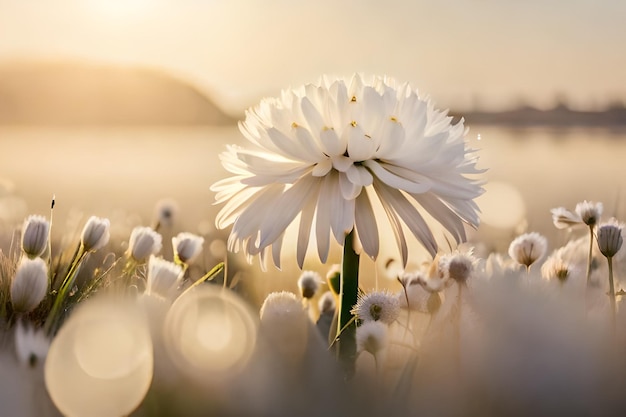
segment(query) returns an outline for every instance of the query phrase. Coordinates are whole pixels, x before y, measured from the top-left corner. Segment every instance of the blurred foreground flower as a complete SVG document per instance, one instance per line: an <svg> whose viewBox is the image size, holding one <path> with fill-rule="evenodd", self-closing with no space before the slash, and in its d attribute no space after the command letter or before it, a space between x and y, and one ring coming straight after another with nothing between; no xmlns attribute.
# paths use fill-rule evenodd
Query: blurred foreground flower
<svg viewBox="0 0 626 417"><path fill-rule="evenodd" d="M389 78L375 77L365 80L355 74L351 79L322 78L319 85L310 84L296 90L285 90L280 98L263 100L258 106L247 112L245 122L240 123L240 129L251 144L249 148L230 146L221 156L224 167L235 175L212 185L218 203L226 203L215 221L219 229L234 225L228 243L231 250L243 249L247 255L262 255L271 245L274 264L280 267L280 251L285 230L300 213L297 253L298 264L302 267L312 226L315 230L319 258L325 263L329 252L330 231L339 244L343 244L347 234L355 228L361 248L369 257L376 258L379 251L378 223L371 203L375 195L384 208L405 264L408 254L402 222L433 256L437 253L437 243L422 214L427 213L441 223L458 242L466 238L463 222L475 227L479 223L477 207L473 200L483 192L479 183L464 175L481 173L475 166L477 158L473 157L464 140L465 130L462 122L452 125L452 118L437 110L407 84L398 84Z"/></svg>
<svg viewBox="0 0 626 417"><path fill-rule="evenodd" d="M30 258L35 258L42 255L46 250L48 243L50 228L50 223L43 216L37 215L30 215L24 222L21 247L23 252Z"/></svg>

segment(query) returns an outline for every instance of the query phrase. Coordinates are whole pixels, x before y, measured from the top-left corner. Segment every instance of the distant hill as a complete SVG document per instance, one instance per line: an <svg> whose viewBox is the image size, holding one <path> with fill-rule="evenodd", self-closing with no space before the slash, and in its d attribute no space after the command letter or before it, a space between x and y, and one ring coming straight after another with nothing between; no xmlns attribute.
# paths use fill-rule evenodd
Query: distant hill
<svg viewBox="0 0 626 417"><path fill-rule="evenodd" d="M0 125L198 125L223 125L236 123L234 118L224 112L202 93L191 85L154 70L74 63L0 63Z"/></svg>
<svg viewBox="0 0 626 417"><path fill-rule="evenodd" d="M600 111L580 111L571 109L564 105L560 104L549 110L542 110L531 107L522 107L518 109L494 112L471 111L461 114L450 114L458 117L463 116L468 124L492 124L514 126L555 126L560 127L575 126L598 127L611 127L626 126L626 109L622 104L617 104Z"/></svg>

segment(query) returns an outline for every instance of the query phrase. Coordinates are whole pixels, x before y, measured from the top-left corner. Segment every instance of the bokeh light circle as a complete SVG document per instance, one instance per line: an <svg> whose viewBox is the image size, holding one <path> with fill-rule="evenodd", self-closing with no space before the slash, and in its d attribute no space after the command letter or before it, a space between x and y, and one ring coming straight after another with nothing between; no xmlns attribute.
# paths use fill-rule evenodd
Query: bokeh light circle
<svg viewBox="0 0 626 417"><path fill-rule="evenodd" d="M67 416L116 416L127 415L139 405L145 396L151 384L153 373L153 347L145 317L136 305L106 298L96 298L83 303L66 322L53 340L48 353L45 366L45 383L51 398L60 411Z"/></svg>
<svg viewBox="0 0 626 417"><path fill-rule="evenodd" d="M520 191L512 185L504 182L493 181L484 185L485 193L476 199L476 201L482 213L480 217L482 223L496 228L507 229L512 229L518 226L524 220L526 213L526 205Z"/></svg>
<svg viewBox="0 0 626 417"><path fill-rule="evenodd" d="M172 306L166 317L164 329L164 341L169 355L180 370L191 377L203 380L218 379L236 375L247 363L254 349L256 343L258 323L248 306L232 291L213 285L205 284L178 299Z"/></svg>

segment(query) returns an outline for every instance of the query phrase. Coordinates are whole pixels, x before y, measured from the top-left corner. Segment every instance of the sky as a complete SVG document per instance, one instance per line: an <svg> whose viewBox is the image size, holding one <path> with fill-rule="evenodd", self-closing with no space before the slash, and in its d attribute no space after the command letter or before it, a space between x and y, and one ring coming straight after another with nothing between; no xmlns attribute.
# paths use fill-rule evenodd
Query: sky
<svg viewBox="0 0 626 417"><path fill-rule="evenodd" d="M236 112L253 105L263 96L277 95L281 89L316 81L321 74L347 75L358 72L392 76L400 81L407 81L442 107L495 109L523 103L549 108L558 97L579 108L599 107L611 102L626 100L626 1L616 0L314 0L0 0L0 62L19 60L75 60L156 68L192 83L215 98L225 110Z"/></svg>

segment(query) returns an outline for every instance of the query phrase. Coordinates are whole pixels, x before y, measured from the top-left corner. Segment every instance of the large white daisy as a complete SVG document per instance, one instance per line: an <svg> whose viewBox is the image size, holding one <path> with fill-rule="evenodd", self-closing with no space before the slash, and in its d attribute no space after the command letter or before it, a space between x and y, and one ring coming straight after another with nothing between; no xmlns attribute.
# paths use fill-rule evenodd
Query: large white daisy
<svg viewBox="0 0 626 417"><path fill-rule="evenodd" d="M408 229L434 257L437 251L437 243L421 212L427 212L447 229L457 242L465 240L464 222L475 227L479 224L478 208L473 200L483 192L479 181L465 176L481 173L476 167L476 158L465 142L466 131L461 121L453 125L446 112L436 110L428 99L421 98L408 84L399 84L386 77L364 78L357 74L348 79L322 78L318 84L309 84L297 89L283 91L279 98L267 98L246 112L246 118L238 127L252 146L247 147L231 146L219 156L225 168L235 175L213 184L217 203L226 203L215 221L219 228L233 227L227 244L232 251L244 250L247 255L264 255L271 249L274 264L280 267L280 253L285 230L300 214L297 244L297 259L301 268L313 229L315 234L319 259L326 263L329 250L331 232L338 243L343 244L347 233L354 229L363 252L375 259L379 252L379 227L391 226L405 266L408 254L404 231ZM384 209L389 224L375 217L372 202L377 198Z"/></svg>

